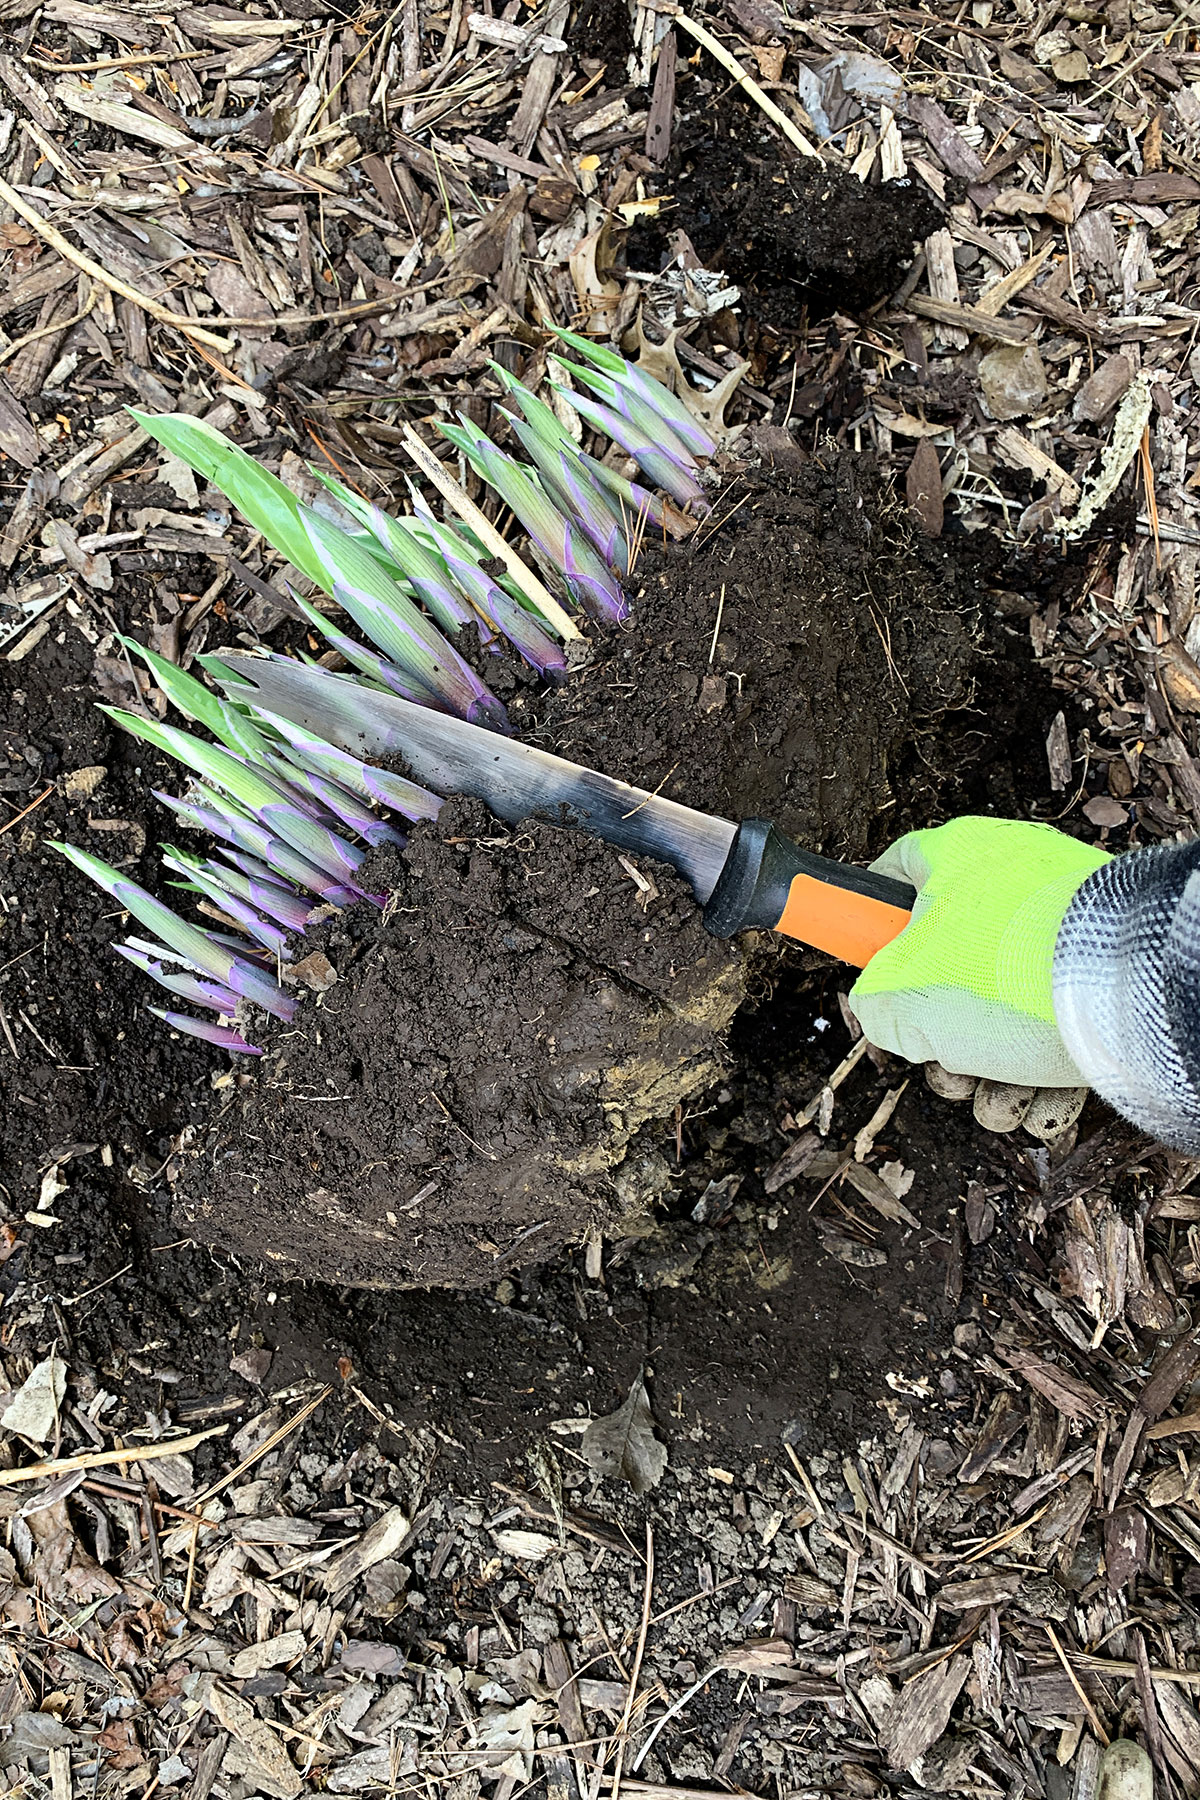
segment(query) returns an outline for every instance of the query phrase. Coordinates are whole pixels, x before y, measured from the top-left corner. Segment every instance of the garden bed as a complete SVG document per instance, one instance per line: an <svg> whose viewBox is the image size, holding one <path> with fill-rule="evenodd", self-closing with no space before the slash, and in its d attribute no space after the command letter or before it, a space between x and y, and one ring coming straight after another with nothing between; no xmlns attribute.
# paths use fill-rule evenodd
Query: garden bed
<svg viewBox="0 0 1200 1800"><path fill-rule="evenodd" d="M280 566L230 510L133 430L123 407L199 411L298 486L312 457L386 505L403 492L402 425L490 411L488 359L537 378L548 320L675 346L701 387L740 373L731 478L691 548L642 547L627 630L592 634L593 660L553 694L515 663L487 668L522 737L732 818L762 808L808 845L863 861L904 829L970 809L1045 820L1116 850L1194 830L1200 811L1193 445L1197 43L1175 15L1148 7L840 9L736 0L673 14L609 1L504 19L466 8L344 18L305 0L251 7L262 41L203 5L159 17L55 0L13 13L0 79L3 496L0 732L0 1387L27 1392L0 1432L0 1769L15 1791L241 1800L313 1789L513 1800L533 1782L560 1800L787 1792L1092 1795L1104 1736L1141 1736L1167 1796L1196 1788L1195 1174L1092 1103L1058 1148L986 1135L906 1067L854 1045L842 1001L852 973L781 942L716 945L671 874L544 825L500 829L468 805L413 835L391 913L333 920L295 1034L269 1031L258 1066L172 1036L145 1013L146 985L111 954L117 908L44 846L66 836L155 887L171 764L112 728L93 702L136 698L117 629L184 663L223 644L319 653L289 612ZM651 1489L601 1473L586 1431L645 1384L652 1414L623 1414ZM1114 501L1080 538L1068 525L1131 405L1140 423Z"/></svg>

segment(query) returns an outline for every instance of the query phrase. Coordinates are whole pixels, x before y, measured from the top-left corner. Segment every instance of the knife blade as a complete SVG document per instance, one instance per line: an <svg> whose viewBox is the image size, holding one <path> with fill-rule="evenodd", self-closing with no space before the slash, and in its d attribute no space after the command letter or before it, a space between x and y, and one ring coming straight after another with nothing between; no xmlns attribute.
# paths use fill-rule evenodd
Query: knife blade
<svg viewBox="0 0 1200 1800"><path fill-rule="evenodd" d="M735 822L689 807L444 713L365 687L354 679L286 658L221 651L218 658L230 672L224 688L230 697L291 722L367 762L389 754L401 757L411 777L438 794L461 793L481 800L495 816L513 825L531 817L584 831L622 849L666 863L684 875L704 910L704 923L714 935L726 937L749 928L771 928L860 966L908 924L916 891L906 883L809 853L785 838L768 819Z"/></svg>

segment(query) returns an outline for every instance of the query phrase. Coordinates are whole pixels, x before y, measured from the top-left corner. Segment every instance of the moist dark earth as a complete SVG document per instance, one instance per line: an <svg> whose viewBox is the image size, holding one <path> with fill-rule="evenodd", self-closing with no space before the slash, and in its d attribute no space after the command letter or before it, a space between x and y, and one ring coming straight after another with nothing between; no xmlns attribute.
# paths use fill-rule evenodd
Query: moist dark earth
<svg viewBox="0 0 1200 1800"><path fill-rule="evenodd" d="M41 654L3 670L10 798L47 798L0 838L5 912L0 993L16 1051L3 1085L4 1281L18 1306L33 1274L62 1295L63 1341L76 1359L126 1382L168 1380L179 1418L244 1391L232 1355L258 1343L275 1352L271 1381L330 1370L341 1355L403 1418L435 1420L479 1474L501 1466L547 1420L595 1399L595 1371L609 1399L645 1361L678 1416L732 1444L757 1444L785 1430L798 1441L819 1423L850 1436L878 1405L885 1374L920 1367L947 1332L951 1214L973 1172L1004 1151L981 1140L970 1120L912 1085L881 1149L919 1172L905 1203L923 1221L920 1233L883 1228L887 1262L846 1263L831 1253L809 1214L814 1189L788 1187L769 1197L761 1185L795 1131L784 1122L809 1101L849 1045L837 996L849 972L776 943L748 959L713 945L683 906L678 881L648 869L659 892L643 912L644 889L585 839L545 828L524 839L453 812L406 853L415 868L441 870L427 919L402 902L383 929L345 922L345 942L328 946L346 971L312 1016L307 1101L289 1110L263 1087L259 1073L171 1037L144 1012L146 988L106 948L118 926L111 904L43 847L46 836L94 842L153 882L154 864L142 847L163 829L149 785L174 778L151 753L112 731L94 707L90 649L74 630L41 645ZM733 814L754 805L772 811L809 844L843 854L867 854L908 824L967 806L1049 808L1041 748L1057 697L1039 684L1016 638L998 623L978 565L916 538L889 488L836 457L731 490L693 553L646 556L633 625L600 644L591 668L548 701L524 692L527 730L549 744ZM465 1220L437 1253L459 1252L458 1292L381 1294L341 1285L373 1273L356 1262L343 1224L314 1205L284 1222L263 1202L262 1225L278 1235L268 1244L253 1214L230 1251L196 1241L204 1226L166 1178L190 1162L220 1110L219 1144L243 1113L264 1128L277 1195L317 1192L310 1123L296 1122L303 1105L326 1124L321 1153L408 1157L407 1132L469 1172L477 1197L492 1166L465 1139L460 1096L442 1097L450 1120L378 1102L369 1118L346 1085L366 1047L354 1032L374 1020L393 1026L381 1070L398 1071L396 1016L426 1008L401 949L453 934L463 970L481 957L495 977L494 897L537 938L537 967L552 982L584 967L573 992L592 1005L608 983L647 1008L670 969L695 975L696 957L718 955L747 982L749 997L726 1036L706 1040L724 1071L655 1124L642 1126L616 1182L580 1182L548 1206L516 1195L502 1226L466 1256ZM607 1229L602 1284L584 1279L581 1248L522 1268L520 1232L551 1220L550 1240ZM860 1123L906 1072L858 1066L849 1103ZM411 1218L375 1191L376 1221L396 1210L403 1279L425 1279ZM476 1071L485 1052L512 1054L513 1020L481 1012ZM108 772L90 799L71 801L65 777L87 764ZM531 982L508 981L517 1019L533 1021L542 1003ZM462 1015L440 1039L446 1079L459 1080ZM271 1251L303 1249L305 1272L328 1277L292 1284ZM339 1034L332 1006L346 997L366 1004L355 1028ZM217 1162L205 1198L218 1211L232 1193ZM491 1289L461 1292L480 1280L495 1243ZM539 1057L524 1047L527 1097Z"/></svg>
<svg viewBox="0 0 1200 1800"><path fill-rule="evenodd" d="M201 1240L264 1259L281 1272L371 1286L481 1286L606 1224L618 1210L607 1173L636 1129L714 1081L722 1066L721 1037L745 993L746 952L706 934L688 886L669 868L647 863L641 890L606 845L536 822L515 831L499 825L479 802L459 799L410 839L383 924L365 908L320 942L340 980L281 1033L269 1032L269 1053L182 1173L180 1219Z"/></svg>
<svg viewBox="0 0 1200 1800"><path fill-rule="evenodd" d="M873 184L861 182L844 167L785 153L753 107L735 98L715 112L701 101L691 112L685 99L663 184L671 199L661 223L636 229L630 244L630 263L645 268L680 250L671 233L682 231L707 268L718 269L745 291L745 310L778 334L834 312L853 315L890 295L919 242L944 223L941 208L924 186L907 179Z"/></svg>
<svg viewBox="0 0 1200 1800"><path fill-rule="evenodd" d="M709 937L686 885L665 868L631 862L579 834L536 825L512 834L461 802L412 835L384 926L370 916L348 923L326 947L339 981L285 1030L266 1029L270 1053L182 1173L180 1222L198 1238L264 1258L281 1272L370 1285L480 1286L546 1254L619 1213L607 1174L635 1130L690 1100L724 1071L724 1031L749 987L772 982L780 953ZM879 482L843 460L743 478L726 492L695 549L648 558L627 626L601 639L594 663L548 699L538 735L556 751L729 819L766 813L805 844L850 857L864 855L877 818L895 807L890 768L948 710L966 704L980 619L945 556L922 550Z"/></svg>

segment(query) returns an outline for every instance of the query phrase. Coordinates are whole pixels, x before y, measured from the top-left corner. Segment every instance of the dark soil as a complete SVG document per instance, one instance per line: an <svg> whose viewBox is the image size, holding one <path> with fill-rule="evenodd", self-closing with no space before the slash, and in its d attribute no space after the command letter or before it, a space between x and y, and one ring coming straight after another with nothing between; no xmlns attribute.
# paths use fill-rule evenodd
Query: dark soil
<svg viewBox="0 0 1200 1800"><path fill-rule="evenodd" d="M665 552L652 546L640 567L629 630L600 644L594 663L555 695L543 728L547 747L670 798L735 820L765 813L805 846L855 861L878 840L880 816L896 817L895 767L938 718L967 704L981 636L980 596L944 544L921 539L891 491L861 459L832 455L740 477L723 495L693 548Z"/></svg>
<svg viewBox="0 0 1200 1800"><path fill-rule="evenodd" d="M0 793L9 808L0 840L0 1085L0 1193L16 1221L37 1202L41 1173L69 1153L71 1177L89 1169L107 1186L101 1152L142 1180L160 1167L196 1100L207 1100L215 1060L206 1048L168 1039L143 1007L150 994L130 981L110 950L118 915L110 898L78 876L45 842L62 836L80 841L149 886L158 883L157 835L165 823L148 790L170 778L170 764L114 728L98 708L91 647L75 629L64 627L20 663L0 659ZM70 798L70 776L83 769L105 771L91 797ZM40 801L19 823L14 815Z"/></svg>
<svg viewBox="0 0 1200 1800"><path fill-rule="evenodd" d="M875 185L861 183L846 169L803 157L781 162L777 137L764 135L761 118L743 102L732 101L715 112L705 106L680 127L665 184L675 203L664 219L666 230L682 228L708 268L721 271L744 289L746 311L781 332L834 312L856 314L895 290L920 241L944 222L936 202L922 186L907 179ZM645 228L631 242L630 261L645 268L658 240Z"/></svg>
<svg viewBox="0 0 1200 1800"><path fill-rule="evenodd" d="M281 1273L370 1286L475 1286L493 1282L514 1266L544 1259L614 1210L611 1184L596 1179L620 1158L632 1132L713 1081L721 1068L720 1037L745 993L745 950L707 935L688 886L668 868L646 864L656 895L640 890L607 845L539 823L508 832L478 802L459 799L411 838L384 925L364 906L321 945L341 979L284 1031L187 1170L179 1218L201 1240L267 1260Z"/></svg>
<svg viewBox="0 0 1200 1800"><path fill-rule="evenodd" d="M267 1031L272 1054L232 1096L219 1130L203 1138L181 1181L180 1223L199 1240L265 1259L281 1273L373 1286L479 1286L612 1222L621 1209L608 1176L634 1132L712 1084L725 1065L723 1034L767 956L710 938L686 883L650 864L638 883L609 847L541 824L500 832L483 808L459 802L412 837L384 927L370 915L342 926L326 946L338 985L285 1029ZM750 478L725 494L697 549L652 558L626 631L602 643L592 667L553 696L544 728L557 749L685 802L733 817L767 813L805 843L862 856L879 813L894 804L889 767L931 720L964 703L973 660L969 615L944 556L918 549L885 486L845 460Z"/></svg>
<svg viewBox="0 0 1200 1800"><path fill-rule="evenodd" d="M623 71L621 65L635 47L630 12L625 0L581 0L571 20L569 32L570 40L582 58L602 61L610 70L612 85L619 85Z"/></svg>
<svg viewBox="0 0 1200 1800"><path fill-rule="evenodd" d="M43 847L44 836L75 836L152 883L155 861L138 847L165 825L147 791L167 771L95 712L90 648L73 628L45 640L24 664L3 662L9 806L21 809L72 768L103 763L109 772L92 800L70 803L57 785L35 814L0 835L5 911L0 994L17 1054L0 1090L0 1174L14 1250L0 1272L16 1320L47 1290L69 1301L56 1312L66 1354L153 1408L167 1391L181 1420L234 1416L253 1394L229 1359L256 1342L276 1352L271 1385L350 1359L364 1388L408 1420L435 1420L478 1475L499 1467L551 1419L594 1400L597 1375L608 1407L644 1358L681 1422L743 1447L830 1416L849 1435L880 1401L888 1368L919 1369L942 1336L945 1237L950 1211L992 1153L965 1116L910 1086L887 1146L921 1173L906 1202L928 1226L919 1239L885 1227L886 1265L852 1269L823 1247L804 1188L766 1197L761 1178L789 1141L781 1121L811 1097L847 1047L835 994L846 973L792 951L752 970L753 992L724 1042L708 1032L702 1053L725 1061L726 1075L638 1133L618 1182L558 1183L540 1208L513 1191L503 1231L459 1233L454 1281L480 1280L584 1231L590 1216L608 1225L604 1282L585 1281L578 1251L526 1268L488 1293L381 1294L328 1284L377 1274L342 1216L303 1214L257 1260L230 1213L225 1166L212 1164L207 1197L241 1251L211 1253L173 1222L165 1171L220 1100L249 1105L288 1162L276 1192L302 1196L337 1184L303 1165L314 1143L340 1179L357 1169L368 1217L388 1223L372 1153L454 1155L479 1192L492 1168L431 1105L400 1110L414 1090L399 1038L450 1007L454 1026L440 1030L443 1069L465 1045L481 1070L487 1047L471 997L400 961L402 948L431 942L425 923L399 909L372 942L354 919L325 947L343 979L304 1015L306 1061L280 1040L271 1069L311 1094L363 1094L362 1020L386 1019L397 1100L372 1106L287 1100L292 1137L279 1132L261 1070L231 1073L208 1049L169 1037L144 1011L148 989L107 951L117 925L110 903ZM820 464L773 491L756 479L724 501L698 554L643 563L642 629L605 645L580 685L559 695L540 723L547 738L655 785L680 754L713 785L666 788L735 813L743 802L770 806L809 842L860 853L942 803L1044 804L1043 737L1058 700L1037 688L1016 644L992 661L973 644L981 595L943 548L912 541L894 502L859 473ZM440 941L474 942L529 1022L548 998L594 1011L602 992L618 1000L614 1043L629 1045L641 1020L661 1020L675 951L717 955L719 970L741 969L735 954L700 937L671 876L650 869L660 893L643 915L625 870L574 834L482 831L475 820L453 845L430 833L413 849L437 876ZM835 744L835 781L852 722L864 774L863 804L849 812L808 799L786 766L807 745ZM533 1080L540 1101L519 1129L557 1130L568 1154L590 1148L577 1105ZM459 1125L488 1150L511 1143L503 1108L483 1132L488 1098L430 1083ZM714 668L727 685L721 708L698 709L721 583L727 591ZM510 1029L500 1083L544 1075L550 1064ZM295 1251L307 1233L310 1263L330 1280L281 1285L272 1250ZM419 1275L420 1222L397 1210L395 1264ZM73 1148L47 1211L58 1225L29 1225L46 1167ZM862 1065L855 1078L854 1117L867 1118L888 1080ZM128 587L113 599L118 623L139 629L146 597ZM88 820L123 819L126 834L96 832ZM503 944L495 909L514 920L513 942ZM521 1230L549 1224L543 1239L522 1247ZM401 1205L420 1186L394 1184ZM347 1119L370 1126L352 1143ZM634 767L635 730L648 746Z"/></svg>

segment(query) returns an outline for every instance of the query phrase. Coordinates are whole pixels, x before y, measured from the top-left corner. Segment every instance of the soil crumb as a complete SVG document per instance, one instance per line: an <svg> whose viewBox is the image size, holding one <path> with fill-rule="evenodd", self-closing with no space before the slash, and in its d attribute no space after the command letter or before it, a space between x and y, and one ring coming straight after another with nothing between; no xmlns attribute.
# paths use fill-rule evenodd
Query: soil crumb
<svg viewBox="0 0 1200 1800"><path fill-rule="evenodd" d="M907 178L874 186L861 182L847 170L809 158L781 164L777 145L759 144L757 122L735 107L729 109L728 130L742 134L713 137L708 123L698 140L686 131L673 159L669 182L677 204L669 223L682 228L708 267L718 269L748 292L750 310L780 330L796 327L802 317L821 318L834 311L854 313L884 298L897 287L918 243L943 223L942 211L925 189ZM634 243L649 244L649 232Z"/></svg>
<svg viewBox="0 0 1200 1800"><path fill-rule="evenodd" d="M583 58L603 63L615 78L620 75L625 60L635 47L630 10L624 0L581 0L571 21L571 41L576 44Z"/></svg>
<svg viewBox="0 0 1200 1800"><path fill-rule="evenodd" d="M645 1198L611 1178L634 1133L711 1085L726 1068L725 1032L752 984L761 991L780 955L777 940L722 942L708 936L688 885L668 868L620 857L610 846L543 822L501 828L478 803L457 799L411 837L383 923L366 907L328 927L320 945L339 979L285 1030L267 1027L268 1056L231 1091L229 1108L182 1176L178 1222L196 1239L267 1259L284 1274L362 1286L478 1286L547 1256ZM948 565L914 544L887 487L845 459L745 477L724 495L695 548L648 557L629 629L600 641L593 664L547 702L542 733L564 754L729 818L768 813L804 842L861 857L877 817L894 803L889 772L930 718L964 703L976 649Z"/></svg>

